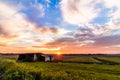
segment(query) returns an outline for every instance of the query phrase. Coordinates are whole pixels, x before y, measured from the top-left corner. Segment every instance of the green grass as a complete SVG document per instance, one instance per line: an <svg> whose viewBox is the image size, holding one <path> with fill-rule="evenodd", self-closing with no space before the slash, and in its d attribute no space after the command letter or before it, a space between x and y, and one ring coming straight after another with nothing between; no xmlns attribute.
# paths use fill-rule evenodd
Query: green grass
<svg viewBox="0 0 120 80"><path fill-rule="evenodd" d="M120 57L97 57L100 59L109 61L117 63L120 63Z"/></svg>
<svg viewBox="0 0 120 80"><path fill-rule="evenodd" d="M72 62L85 63L102 63L98 60L97 60L90 56L74 56L70 57L66 57L61 61L66 62Z"/></svg>
<svg viewBox="0 0 120 80"><path fill-rule="evenodd" d="M65 63L61 62L57 63L41 62L17 62L13 60L5 59L0 59L0 71L2 71L4 72L3 76L3 80L120 80L120 65L113 65L90 64L74 63Z"/></svg>
<svg viewBox="0 0 120 80"><path fill-rule="evenodd" d="M119 65L120 63L120 56L116 57L118 56L66 56L68 57L64 57L62 61L65 62L70 62L77 63L81 63L94 64L94 63L97 64L106 64L115 65Z"/></svg>

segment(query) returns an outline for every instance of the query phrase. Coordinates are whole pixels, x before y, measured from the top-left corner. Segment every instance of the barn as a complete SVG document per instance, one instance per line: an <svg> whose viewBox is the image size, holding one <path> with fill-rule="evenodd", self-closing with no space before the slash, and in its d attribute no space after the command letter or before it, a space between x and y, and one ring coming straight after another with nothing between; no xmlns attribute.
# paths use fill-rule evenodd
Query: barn
<svg viewBox="0 0 120 80"><path fill-rule="evenodd" d="M26 53L22 54L19 54L18 61L28 62L41 61L45 61L45 62L49 61L50 62L54 60L53 56L51 55L49 55L41 53Z"/></svg>

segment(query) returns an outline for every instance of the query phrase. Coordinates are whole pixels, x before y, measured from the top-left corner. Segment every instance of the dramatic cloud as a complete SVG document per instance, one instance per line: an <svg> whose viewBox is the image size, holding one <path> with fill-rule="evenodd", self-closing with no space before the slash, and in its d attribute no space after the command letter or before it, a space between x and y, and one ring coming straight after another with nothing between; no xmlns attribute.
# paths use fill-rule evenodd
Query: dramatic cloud
<svg viewBox="0 0 120 80"><path fill-rule="evenodd" d="M88 52L97 53L110 53L108 52L115 53L120 52L119 48L120 48L120 17L120 4L119 6L120 1L116 0L63 0L32 0L1 0L0 3L0 52L40 52L51 53L55 53L58 51L64 53L90 53Z"/></svg>
<svg viewBox="0 0 120 80"><path fill-rule="evenodd" d="M107 36L95 39L96 43L95 41L95 45L100 46L102 47L115 45L120 44L120 35L114 35L112 36Z"/></svg>
<svg viewBox="0 0 120 80"><path fill-rule="evenodd" d="M59 38L61 39L57 39L52 42L47 43L46 45L49 46L59 47L59 46L63 47L67 45L73 44L75 40L72 38Z"/></svg>
<svg viewBox="0 0 120 80"><path fill-rule="evenodd" d="M97 35L105 34L114 30L120 29L120 8L119 1L115 0L107 1L109 0L95 0L97 1L91 0L62 0L60 4L63 17L64 20L69 23L74 24L81 27L90 29L93 31L91 32ZM103 13L105 13L105 16L104 14L103 20L107 19L109 21L102 23L104 24L99 23L99 21L101 21L102 20L97 20L95 23L94 19L95 20L101 17L102 19ZM96 23L97 21L98 23Z"/></svg>
<svg viewBox="0 0 120 80"><path fill-rule="evenodd" d="M68 38L59 38L61 39L57 39L53 41L46 44L47 47L59 47L60 49L61 50L68 49L66 48L70 49L68 47L71 47L73 49L77 48L76 47L80 49L80 48L87 47L89 47L92 43L93 45L95 41L91 40L82 40L82 41L78 39Z"/></svg>
<svg viewBox="0 0 120 80"><path fill-rule="evenodd" d="M20 9L19 8L15 8L8 4L2 3L0 3L0 13L1 11L0 16L0 40L5 41L0 45L4 45L4 43L6 43L10 45L10 47L24 47L39 46L43 45L47 42L49 42L54 39L51 39L55 37L54 35L58 36L56 35L62 35L67 32L66 30L55 27L45 26L39 26L35 23L30 20L29 21L27 17L26 16L26 15L21 12L19 12ZM36 4L32 5L37 8L39 8L40 8L40 4L39 7L38 6L38 5L39 4L35 5ZM41 49L39 48L41 50L47 50L47 48L45 49L42 47ZM32 14L36 15L34 13ZM36 11L35 12L39 12L37 11ZM30 12L32 12L31 10ZM50 50L52 50L51 48ZM55 50L54 48L53 50ZM9 49L9 46L8 47ZM12 49L11 50L12 52Z"/></svg>
<svg viewBox="0 0 120 80"><path fill-rule="evenodd" d="M61 4L61 8L63 16L63 17L65 21L70 23L73 24L81 25L82 23L82 25L90 22L95 18L98 16L99 8L96 7L96 6L98 2L94 0L62 0L60 4Z"/></svg>
<svg viewBox="0 0 120 80"><path fill-rule="evenodd" d="M59 33L59 32L58 28L52 27L47 27L43 26L45 27L38 27L34 28L35 31L39 33L43 34L47 33L46 34L50 33L55 34Z"/></svg>
<svg viewBox="0 0 120 80"><path fill-rule="evenodd" d="M8 44L3 42L0 42L0 46L4 47L8 46Z"/></svg>

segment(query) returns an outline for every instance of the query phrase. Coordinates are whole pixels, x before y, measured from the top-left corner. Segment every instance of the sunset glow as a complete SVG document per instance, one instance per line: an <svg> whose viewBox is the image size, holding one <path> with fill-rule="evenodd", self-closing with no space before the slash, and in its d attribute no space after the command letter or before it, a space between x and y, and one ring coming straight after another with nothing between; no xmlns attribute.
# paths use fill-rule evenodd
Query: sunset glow
<svg viewBox="0 0 120 80"><path fill-rule="evenodd" d="M61 52L57 52L57 55L61 55Z"/></svg>
<svg viewBox="0 0 120 80"><path fill-rule="evenodd" d="M120 0L0 0L0 53L17 53L34 52L53 53L57 52L57 54L64 54L72 53L70 54L81 53L85 53L83 54L90 53L120 53Z"/></svg>

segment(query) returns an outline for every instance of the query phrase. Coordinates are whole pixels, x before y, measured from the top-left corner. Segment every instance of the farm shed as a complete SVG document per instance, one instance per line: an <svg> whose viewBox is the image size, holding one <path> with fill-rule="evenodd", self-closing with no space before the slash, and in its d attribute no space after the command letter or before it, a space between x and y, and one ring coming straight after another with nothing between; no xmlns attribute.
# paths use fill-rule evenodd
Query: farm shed
<svg viewBox="0 0 120 80"><path fill-rule="evenodd" d="M24 54L19 54L18 61L26 61L30 62L37 61L53 61L54 59L52 55L48 55L40 53L26 53Z"/></svg>

